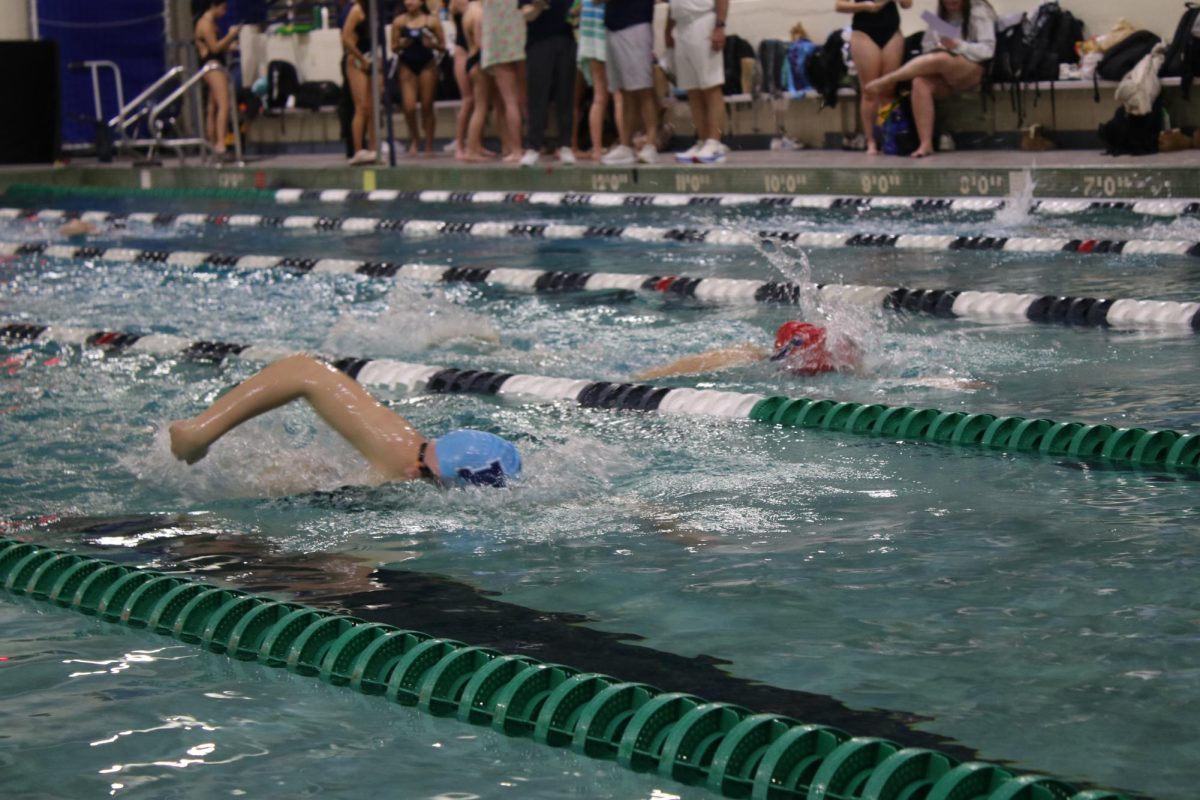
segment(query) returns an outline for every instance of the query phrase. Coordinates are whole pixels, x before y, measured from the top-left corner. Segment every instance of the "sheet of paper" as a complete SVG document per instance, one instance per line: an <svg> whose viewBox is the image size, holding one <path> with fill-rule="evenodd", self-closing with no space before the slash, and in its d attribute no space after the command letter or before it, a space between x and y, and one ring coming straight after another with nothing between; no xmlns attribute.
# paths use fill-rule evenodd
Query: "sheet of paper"
<svg viewBox="0 0 1200 800"><path fill-rule="evenodd" d="M962 31L961 26L944 20L931 11L926 10L922 14L922 18L926 23L929 29L940 37L958 39L962 39Z"/></svg>

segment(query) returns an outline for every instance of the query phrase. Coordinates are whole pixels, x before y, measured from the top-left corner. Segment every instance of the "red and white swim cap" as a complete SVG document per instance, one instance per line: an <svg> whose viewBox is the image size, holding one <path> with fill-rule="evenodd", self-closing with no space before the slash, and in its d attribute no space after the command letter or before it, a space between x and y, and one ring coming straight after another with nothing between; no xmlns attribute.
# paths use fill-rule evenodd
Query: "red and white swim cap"
<svg viewBox="0 0 1200 800"><path fill-rule="evenodd" d="M831 345L828 340L827 330L824 326L793 320L780 325L775 338L775 352L771 360L785 362L787 369L795 374L809 376L857 366L861 356L858 346L850 339L836 339Z"/></svg>

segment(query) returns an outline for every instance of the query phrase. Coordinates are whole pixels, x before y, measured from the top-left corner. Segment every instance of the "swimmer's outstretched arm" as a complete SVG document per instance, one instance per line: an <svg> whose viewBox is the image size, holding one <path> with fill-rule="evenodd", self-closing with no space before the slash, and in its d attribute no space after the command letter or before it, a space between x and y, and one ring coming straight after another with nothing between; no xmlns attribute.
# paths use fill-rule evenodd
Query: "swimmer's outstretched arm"
<svg viewBox="0 0 1200 800"><path fill-rule="evenodd" d="M684 375L709 372L763 361L771 355L762 348L752 343L747 343L739 346L714 350L682 358L674 362L638 373L634 375L634 380L649 380Z"/></svg>
<svg viewBox="0 0 1200 800"><path fill-rule="evenodd" d="M203 458L209 446L226 433L249 419L300 398L305 399L323 420L361 452L368 462L388 480L414 479L419 477L418 450L424 439L407 420L381 404L358 383L333 367L306 355L294 355L273 363L221 396L207 409L192 419L174 422L170 427L171 447L174 456L191 464Z"/></svg>

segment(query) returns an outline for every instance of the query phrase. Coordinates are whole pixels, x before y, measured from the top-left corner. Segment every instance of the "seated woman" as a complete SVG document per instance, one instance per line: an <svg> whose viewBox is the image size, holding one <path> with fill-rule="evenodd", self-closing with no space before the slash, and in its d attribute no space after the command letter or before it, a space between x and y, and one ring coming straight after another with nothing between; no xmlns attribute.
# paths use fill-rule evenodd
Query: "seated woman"
<svg viewBox="0 0 1200 800"><path fill-rule="evenodd" d="M896 84L903 81L912 81L912 108L920 142L912 157L920 158L934 153L935 101L978 86L995 51L996 37L996 13L986 0L938 0L938 17L962 28L962 38L940 36L932 29L926 32L923 42L923 54L899 68L865 85L863 91L880 97L892 93Z"/></svg>
<svg viewBox="0 0 1200 800"><path fill-rule="evenodd" d="M437 16L429 14L422 0L404 0L404 13L396 16L391 29L392 49L398 53L399 76L402 92L403 111L410 136L409 153L418 153L420 138L417 123L417 111L418 99L420 104L426 156L432 156L436 121L434 113L434 102L437 85L438 54L445 48L443 29Z"/></svg>
<svg viewBox="0 0 1200 800"><path fill-rule="evenodd" d="M251 418L298 399L305 399L320 417L364 456L382 482L428 478L447 486L480 485L501 486L520 477L521 459L517 450L509 441L489 433L470 430L455 430L435 440L426 440L409 422L373 398L360 384L332 366L305 355L294 355L273 363L215 400L210 407L192 419L173 422L169 429L172 454L191 465L206 456L209 447L229 431Z"/></svg>

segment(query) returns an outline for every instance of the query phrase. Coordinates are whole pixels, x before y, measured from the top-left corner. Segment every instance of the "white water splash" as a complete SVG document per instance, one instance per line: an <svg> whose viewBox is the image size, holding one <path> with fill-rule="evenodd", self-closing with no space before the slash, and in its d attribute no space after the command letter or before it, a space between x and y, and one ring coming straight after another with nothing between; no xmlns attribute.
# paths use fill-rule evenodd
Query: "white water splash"
<svg viewBox="0 0 1200 800"><path fill-rule="evenodd" d="M466 309L441 287L418 282L400 280L388 293L384 310L374 317L347 315L339 319L325 339L324 346L326 352L364 354L370 354L376 357L405 357L446 343L458 343L477 348L489 348L500 342L499 334L487 316Z"/></svg>
<svg viewBox="0 0 1200 800"><path fill-rule="evenodd" d="M1019 229L1029 225L1034 221L1034 216L1029 212L1035 200L1036 181L1029 169L1021 171L1022 180L1015 182L1013 189L1005 199L1005 206L996 212L994 218L995 226L1004 229Z"/></svg>

